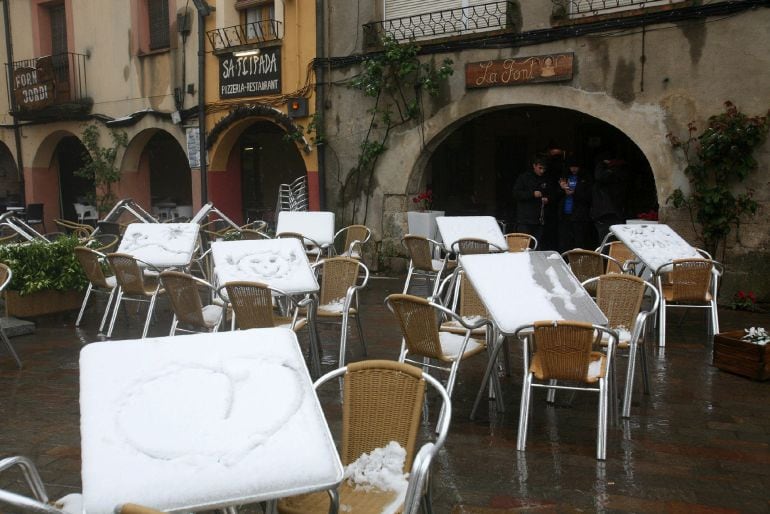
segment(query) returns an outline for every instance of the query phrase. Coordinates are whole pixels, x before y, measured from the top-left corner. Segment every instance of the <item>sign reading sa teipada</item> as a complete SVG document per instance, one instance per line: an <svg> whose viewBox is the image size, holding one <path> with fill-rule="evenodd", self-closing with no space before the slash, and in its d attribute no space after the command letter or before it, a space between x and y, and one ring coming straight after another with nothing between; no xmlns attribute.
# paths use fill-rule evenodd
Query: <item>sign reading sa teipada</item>
<svg viewBox="0 0 770 514"><path fill-rule="evenodd" d="M219 67L220 98L233 98L258 96L281 93L281 63L280 46L270 48L263 48L258 55L236 57L232 54L220 56Z"/></svg>
<svg viewBox="0 0 770 514"><path fill-rule="evenodd" d="M509 86L535 83L572 80L574 53L569 53L552 54L475 62L466 64L466 88L481 88L501 86Z"/></svg>

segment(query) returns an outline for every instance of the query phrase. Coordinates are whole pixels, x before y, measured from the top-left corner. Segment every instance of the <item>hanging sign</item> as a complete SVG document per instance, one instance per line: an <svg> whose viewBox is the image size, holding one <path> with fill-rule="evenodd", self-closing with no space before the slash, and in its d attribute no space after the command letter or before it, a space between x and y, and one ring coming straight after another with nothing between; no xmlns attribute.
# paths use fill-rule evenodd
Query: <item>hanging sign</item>
<svg viewBox="0 0 770 514"><path fill-rule="evenodd" d="M553 54L477 62L466 64L466 88L481 88L501 86L509 86L545 82L564 81L572 79L574 54L570 53Z"/></svg>
<svg viewBox="0 0 770 514"><path fill-rule="evenodd" d="M52 105L55 98L55 84L51 57L44 57L36 60L33 67L21 67L13 70L13 88L14 98L17 106L23 109L36 110Z"/></svg>
<svg viewBox="0 0 770 514"><path fill-rule="evenodd" d="M232 54L220 57L219 70L220 98L235 98L260 96L281 93L281 68L280 47L262 48L259 54L239 57Z"/></svg>

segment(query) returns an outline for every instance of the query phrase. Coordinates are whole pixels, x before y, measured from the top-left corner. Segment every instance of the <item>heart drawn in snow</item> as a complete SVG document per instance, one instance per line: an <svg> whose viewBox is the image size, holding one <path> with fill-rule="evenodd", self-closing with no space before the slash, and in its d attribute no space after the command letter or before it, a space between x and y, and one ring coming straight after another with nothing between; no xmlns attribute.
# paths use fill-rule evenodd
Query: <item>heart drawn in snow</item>
<svg viewBox="0 0 770 514"><path fill-rule="evenodd" d="M213 459L226 465L234 465L278 431L298 410L303 400L303 393L297 375L299 371L280 361L264 359L230 358L217 365L210 366L180 363L167 367L155 374L144 378L128 389L118 409L115 422L127 445L151 458L162 460L170 460L196 456ZM273 391L283 391L279 396Z"/></svg>

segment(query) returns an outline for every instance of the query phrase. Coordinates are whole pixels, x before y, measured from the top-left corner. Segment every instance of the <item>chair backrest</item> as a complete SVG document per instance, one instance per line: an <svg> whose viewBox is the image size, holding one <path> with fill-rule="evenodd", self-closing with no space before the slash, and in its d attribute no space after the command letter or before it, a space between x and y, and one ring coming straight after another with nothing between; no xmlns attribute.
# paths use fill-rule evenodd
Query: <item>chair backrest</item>
<svg viewBox="0 0 770 514"><path fill-rule="evenodd" d="M106 253L114 252L113 251L118 248L119 236L112 234L98 234L94 236L91 236L88 242L91 248L99 252Z"/></svg>
<svg viewBox="0 0 770 514"><path fill-rule="evenodd" d="M456 297L455 311L462 317L471 317L478 316L484 318L489 318L490 316L487 310L474 287L465 275L463 269L458 269L456 276L456 288L457 292Z"/></svg>
<svg viewBox="0 0 770 514"><path fill-rule="evenodd" d="M629 261L635 261L639 259L622 241L613 241L606 244L608 251L608 255L623 265ZM623 270L615 270L616 264L611 261L607 262L607 272L619 273Z"/></svg>
<svg viewBox="0 0 770 514"><path fill-rule="evenodd" d="M570 321L540 321L535 323L532 339L537 360L533 359L533 372L538 379L545 380L564 380L582 382L587 382L588 370L591 359L591 354L594 343L597 339L593 325L589 323Z"/></svg>
<svg viewBox="0 0 770 514"><path fill-rule="evenodd" d="M358 225L350 225L340 230L336 235L344 233L345 237L342 250L344 252L350 252L351 254L355 251L361 252L361 245L365 244L371 238L371 230L364 225L356 224ZM351 248L356 243L357 249Z"/></svg>
<svg viewBox="0 0 770 514"><path fill-rule="evenodd" d="M436 311L427 299L405 294L392 294L386 298L386 304L397 318L409 353L415 355L424 356L438 359L443 357L439 336Z"/></svg>
<svg viewBox="0 0 770 514"><path fill-rule="evenodd" d="M40 203L32 203L27 205L25 209L28 224L30 222L41 221L43 220L44 204Z"/></svg>
<svg viewBox="0 0 770 514"><path fill-rule="evenodd" d="M365 266L355 259L347 257L335 257L322 260L320 266L322 275L319 301L321 305L328 304L345 298L350 287L357 285L358 279L360 272L366 270Z"/></svg>
<svg viewBox="0 0 770 514"><path fill-rule="evenodd" d="M644 296L646 285L645 281L633 275L612 273L599 276L597 280L596 295L596 303L608 319L608 326L612 328L624 327L629 331L633 330Z"/></svg>
<svg viewBox="0 0 770 514"><path fill-rule="evenodd" d="M681 259L673 261L673 267L670 277L672 289L672 301L677 302L682 301L686 302L705 303L711 284L712 277L713 261L706 259Z"/></svg>
<svg viewBox="0 0 770 514"><path fill-rule="evenodd" d="M130 295L139 295L144 296L146 293L143 271L139 265L138 260L129 254L119 253L108 253L106 258L113 272L117 282L124 292Z"/></svg>
<svg viewBox="0 0 770 514"><path fill-rule="evenodd" d="M405 471L410 470L414 456L423 405L425 386L422 370L410 365L393 361L364 361L349 364L344 376L342 442L340 454L343 465L347 465L359 458L362 454L387 445L391 441L395 441L406 450Z"/></svg>
<svg viewBox="0 0 770 514"><path fill-rule="evenodd" d="M452 250L456 253L463 255L478 254L485 254L490 253L490 244L487 240L475 238L460 238L452 244Z"/></svg>
<svg viewBox="0 0 770 514"><path fill-rule="evenodd" d="M109 288L104 271L103 264L104 254L87 247L75 247L74 250L76 257L81 265L87 278L94 286L104 288Z"/></svg>
<svg viewBox="0 0 770 514"><path fill-rule="evenodd" d="M61 231L74 234L77 238L89 238L95 229L89 225L74 222L57 218L53 221Z"/></svg>
<svg viewBox="0 0 770 514"><path fill-rule="evenodd" d="M208 329L202 313L203 306L199 290L200 286L207 286L209 290L213 290L212 286L206 282L194 276L175 271L165 271L160 274L160 279L168 297L174 314L179 322L200 329Z"/></svg>
<svg viewBox="0 0 770 514"><path fill-rule="evenodd" d="M241 229L240 231L242 240L261 240L270 239L270 236L258 230L252 229Z"/></svg>
<svg viewBox="0 0 770 514"><path fill-rule="evenodd" d="M226 291L227 299L231 304L237 325L240 329L263 328L275 327L273 307L273 298L271 289L265 284L257 282L241 281L227 282L223 287Z"/></svg>
<svg viewBox="0 0 770 514"><path fill-rule="evenodd" d="M410 257L413 268L422 271L433 271L433 266L430 240L421 236L408 234L403 237L402 242Z"/></svg>
<svg viewBox="0 0 770 514"><path fill-rule="evenodd" d="M568 262L570 268L579 281L583 282L591 278L599 276L609 272L608 267L608 262L614 263L613 269L620 273L622 266L616 261L610 257L595 251L580 249L574 249L564 252L562 255ZM590 284L586 289L592 296L595 295L595 284Z"/></svg>
<svg viewBox="0 0 770 514"><path fill-rule="evenodd" d="M538 245L537 239L529 234L523 233L507 233L505 236L509 252L521 252L529 250L536 250Z"/></svg>

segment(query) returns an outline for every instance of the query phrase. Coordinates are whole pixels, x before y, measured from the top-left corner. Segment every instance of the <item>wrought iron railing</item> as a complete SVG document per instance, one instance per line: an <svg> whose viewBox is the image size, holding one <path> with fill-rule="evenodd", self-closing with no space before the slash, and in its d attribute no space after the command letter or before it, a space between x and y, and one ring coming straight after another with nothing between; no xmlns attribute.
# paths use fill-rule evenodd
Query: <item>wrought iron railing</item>
<svg viewBox="0 0 770 514"><path fill-rule="evenodd" d="M681 3L686 0L552 0L553 4L553 16L556 18L579 17L598 15L633 9L642 9L648 7Z"/></svg>
<svg viewBox="0 0 770 514"><path fill-rule="evenodd" d="M14 111L40 111L51 106L78 103L83 100L87 99L87 81L85 65L86 55L74 53L62 53L58 54L17 61L7 65L10 69L11 83L8 90L9 100L9 105L14 106Z"/></svg>
<svg viewBox="0 0 770 514"><path fill-rule="evenodd" d="M267 19L245 24L211 30L207 34L210 43L213 50L223 50L235 48L251 44L282 39L282 24L279 20Z"/></svg>
<svg viewBox="0 0 770 514"><path fill-rule="evenodd" d="M376 46L382 37L389 37L397 41L418 40L447 36L451 36L478 32L509 29L513 27L514 2L506 1L498 1L489 3L461 8L443 10L369 23L363 26L365 39L367 46Z"/></svg>

